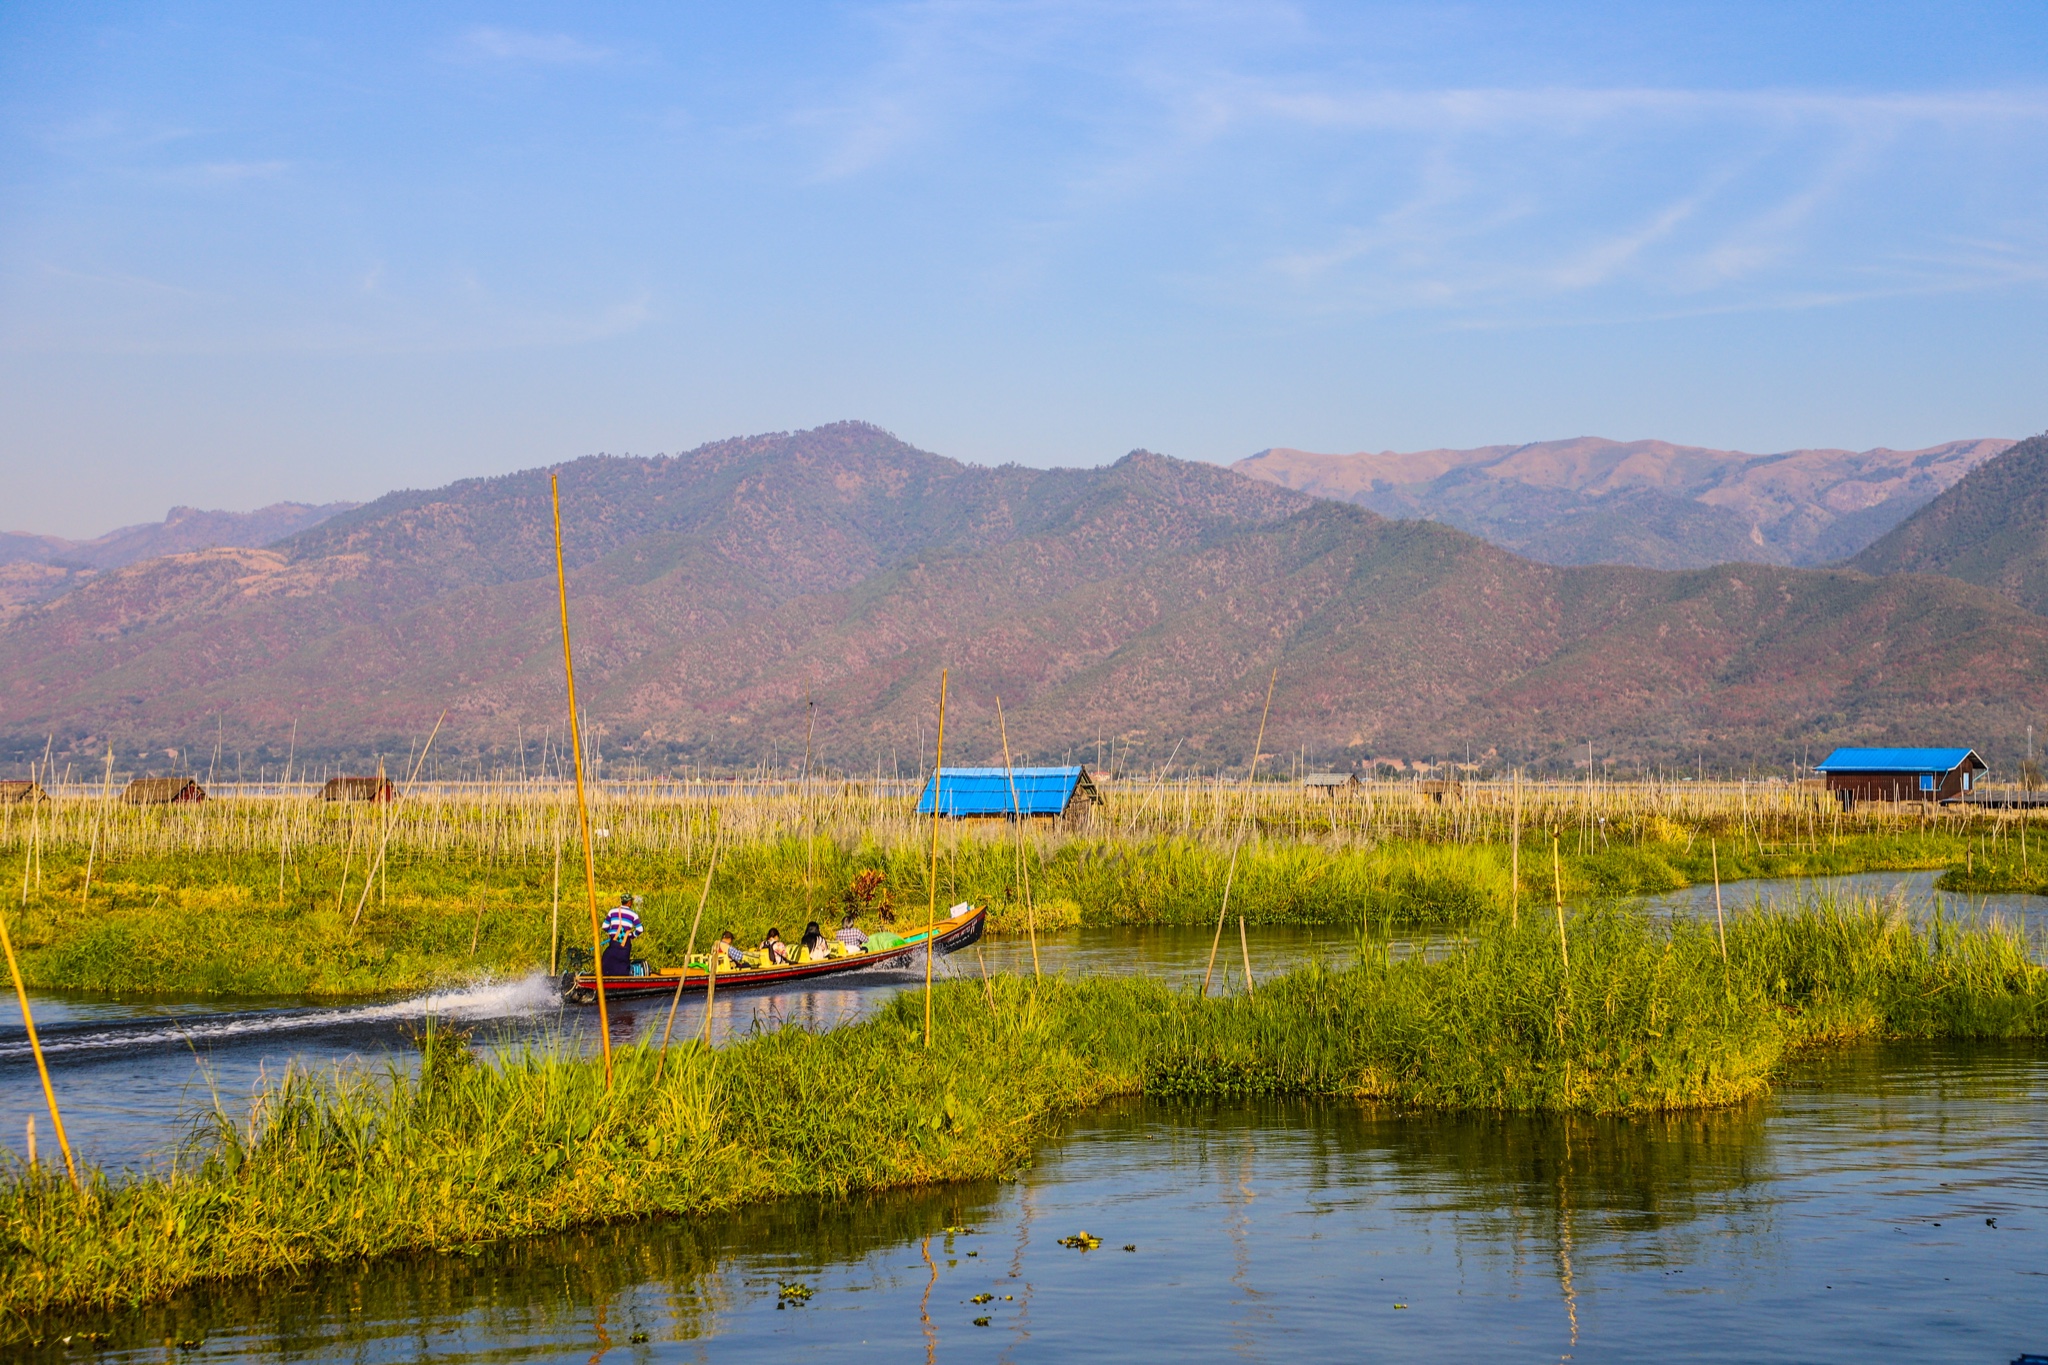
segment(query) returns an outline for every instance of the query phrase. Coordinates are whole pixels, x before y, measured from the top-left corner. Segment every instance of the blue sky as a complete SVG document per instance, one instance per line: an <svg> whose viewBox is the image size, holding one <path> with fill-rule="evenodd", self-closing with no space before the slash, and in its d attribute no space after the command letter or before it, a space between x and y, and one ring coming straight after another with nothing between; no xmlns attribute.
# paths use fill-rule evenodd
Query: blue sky
<svg viewBox="0 0 2048 1365"><path fill-rule="evenodd" d="M1058 2L872 5L10 5L0 8L0 527L82 536L191 505L352 498L605 452L671 452L720 436L864 417L928 449L975 461L1094 465L1136 446L1223 461L1275 444L1334 450L1459 446L1594 434L1774 451L1800 445L1907 446L2048 427L2048 7L2040 4L1348 5Z"/></svg>

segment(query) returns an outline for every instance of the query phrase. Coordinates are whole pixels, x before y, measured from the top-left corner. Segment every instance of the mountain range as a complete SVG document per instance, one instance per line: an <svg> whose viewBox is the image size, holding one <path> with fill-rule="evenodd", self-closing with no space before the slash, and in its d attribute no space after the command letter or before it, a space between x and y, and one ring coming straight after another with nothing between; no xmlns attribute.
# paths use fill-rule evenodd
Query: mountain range
<svg viewBox="0 0 2048 1365"><path fill-rule="evenodd" d="M260 546L275 542L359 504L339 502L319 506L285 501L244 514L174 506L163 521L123 527L96 538L81 541L33 534L0 532L0 622L28 606L57 597L102 572L160 556L218 547Z"/></svg>
<svg viewBox="0 0 2048 1365"><path fill-rule="evenodd" d="M1688 568L1735 562L1815 566L1855 554L2013 442L2001 439L1964 440L1915 451L1808 449L1761 455L1644 441L1622 442L1586 437L1513 446L1329 455L1276 447L1235 463L1237 471L1315 495L1349 501L1389 517L1439 520L1530 558L1556 564L1629 564L1660 568Z"/></svg>
<svg viewBox="0 0 2048 1365"><path fill-rule="evenodd" d="M1850 564L1871 574L1921 573L1937 574L1982 585L2036 614L2048 614L2048 436L2038 436L2018 444L1996 460L1979 467L1905 523L1863 550Z"/></svg>
<svg viewBox="0 0 2048 1365"><path fill-rule="evenodd" d="M1736 563L1683 571L1535 563L1437 521L1400 520L1214 467L1137 451L1102 469L980 468L918 450L864 423L722 441L673 458L588 457L558 468L581 696L612 767L795 760L813 713L820 760L857 771L914 766L931 751L940 668L951 670L946 749L953 761L1000 761L999 697L1018 762L1110 745L1137 765L1243 766L1271 670L1279 671L1267 748L1336 767L1371 757L1490 756L1518 762L1567 763L1591 740L1603 759L1644 763L1755 762L1774 770L1840 741L1954 741L1997 751L2048 701L2048 620L1989 587L1936 576ZM402 756L448 711L443 750L509 766L564 710L547 469L388 495L261 548L203 549L106 572L0 626L0 731L17 755L50 744L83 757L114 741L127 769L141 750L228 748L274 764L295 732L301 754Z"/></svg>

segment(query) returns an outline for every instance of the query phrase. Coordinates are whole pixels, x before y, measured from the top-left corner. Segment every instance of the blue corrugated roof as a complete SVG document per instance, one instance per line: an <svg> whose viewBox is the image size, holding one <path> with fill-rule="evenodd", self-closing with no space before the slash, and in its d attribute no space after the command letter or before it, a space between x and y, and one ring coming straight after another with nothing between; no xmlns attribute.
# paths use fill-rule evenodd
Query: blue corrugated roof
<svg viewBox="0 0 2048 1365"><path fill-rule="evenodd" d="M1840 773L1875 772L1948 773L1974 759L1978 769L1986 765L1968 748L1847 748L1837 749L1815 767L1815 771Z"/></svg>
<svg viewBox="0 0 2048 1365"><path fill-rule="evenodd" d="M1015 812L1039 816L1061 816L1085 781L1092 795L1092 785L1083 766L1064 767L952 768L941 769L941 813L950 816L1006 816ZM929 778L921 793L917 807L919 814L931 814L934 785Z"/></svg>

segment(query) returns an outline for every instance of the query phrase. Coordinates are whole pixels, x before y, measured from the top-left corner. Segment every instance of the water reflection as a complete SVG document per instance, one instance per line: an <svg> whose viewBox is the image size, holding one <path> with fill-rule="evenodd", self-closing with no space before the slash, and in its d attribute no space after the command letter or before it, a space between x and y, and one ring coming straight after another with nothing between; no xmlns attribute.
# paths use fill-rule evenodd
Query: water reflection
<svg viewBox="0 0 2048 1365"><path fill-rule="evenodd" d="M164 1359L164 1341L205 1339L207 1360L847 1359L1316 1358L1559 1360L2009 1359L2048 1335L2039 1306L2048 1269L2048 1050L2038 1046L1863 1048L1814 1060L1772 1100L1730 1112L1630 1121L1400 1113L1341 1104L1198 1107L1116 1105L1075 1124L1016 1185L971 1185L843 1202L798 1199L721 1218L653 1220L491 1248L480 1255L411 1258L190 1295L143 1313L49 1323L49 1331L108 1333L103 1359ZM1103 1238L1096 1251L1059 1245L1083 1228ZM785 1283L811 1290L809 1301L783 1299Z"/></svg>

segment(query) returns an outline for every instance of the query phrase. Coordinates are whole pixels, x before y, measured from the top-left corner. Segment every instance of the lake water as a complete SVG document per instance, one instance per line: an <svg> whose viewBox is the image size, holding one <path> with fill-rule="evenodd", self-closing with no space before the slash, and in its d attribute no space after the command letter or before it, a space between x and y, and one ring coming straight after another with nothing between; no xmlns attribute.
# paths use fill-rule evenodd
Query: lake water
<svg viewBox="0 0 2048 1365"><path fill-rule="evenodd" d="M1631 1121L1405 1113L1335 1103L1181 1108L1132 1101L1092 1113L1049 1144L1015 1184L968 1185L832 1204L795 1200L715 1220L661 1220L534 1240L473 1255L405 1258L187 1295L141 1313L49 1322L47 1333L105 1332L100 1359L294 1361L757 1360L1311 1359L2009 1361L2022 1350L2048 1350L2048 1046L1875 1045L1804 1059L1769 1099L1735 1110ZM561 1009L538 977L405 1000L335 1005L39 999L38 1010L75 1140L90 1158L120 1166L158 1161L211 1081L231 1104L286 1064L409 1064L404 1030L431 1012L509 1042L560 1033L588 1046L595 1011ZM1045 971L1200 977L1212 942L1207 930L1069 930L1040 944ZM712 1023L720 1036L792 1022L819 1029L861 1018L922 977L905 971L836 990L724 996ZM1352 951L1349 931L1270 928L1249 935L1256 973ZM41 1099L16 1024L0 1034L0 1121L15 1147ZM1931 874L1881 874L1839 881L1932 914ZM941 964L952 972L1030 970L1029 944L1005 939ZM1744 883L1725 889L1730 908L1808 893L1807 885ZM1944 914L2001 913L2039 927L2039 903L1944 903ZM660 1028L664 1011L643 1005L613 1021L622 1038ZM1670 913L1712 913L1711 888L1658 900ZM1217 971L1242 971L1233 925ZM1087 1252L1058 1244L1085 1229L1103 1242ZM684 1006L677 1028L699 1028L697 1005ZM42 1359L83 1358L52 1343Z"/></svg>
<svg viewBox="0 0 2048 1365"><path fill-rule="evenodd" d="M2048 1346L2048 1048L1891 1045L1846 1050L1804 1062L1769 1099L1735 1110L1633 1121L1400 1113L1337 1103L1180 1108L1133 1102L1094 1112L1051 1143L1015 1183L965 1185L841 1203L794 1200L717 1220L658 1220L533 1240L472 1255L399 1258L264 1284L196 1292L140 1313L53 1321L46 1331L107 1333L98 1360L306 1361L1019 1361L1048 1360L1925 1361L2002 1362ZM1102 1239L1093 1251L1058 1244L1084 1230ZM41 1360L84 1358L50 1344Z"/></svg>
<svg viewBox="0 0 2048 1365"><path fill-rule="evenodd" d="M218 1094L233 1113L256 1086L291 1065L321 1067L340 1063L411 1068L416 1057L407 1035L430 1016L474 1030L485 1045L565 1038L580 1046L594 1046L596 1011L561 1007L547 978L535 976L406 998L339 1005L329 1001L116 1000L43 993L33 999L39 1030L57 1075L68 1134L84 1157L112 1168L150 1166L173 1150L192 1113ZM1041 937L1039 967L1048 974L1146 973L1177 981L1198 980L1207 968L1214 932L1197 928L1081 928ZM2025 926L2038 942L2048 931L2048 897L1950 897L1933 892L1934 872L1864 874L1820 881L1752 881L1723 887L1727 911L1788 902L1820 891L1895 900L1915 914L1997 915ZM732 992L715 1001L712 1031L716 1040L793 1023L818 1030L856 1021L923 980L921 961L909 969L870 973L819 989ZM23 1152L29 1118L37 1124L40 1149L54 1154L54 1144L13 996L0 997L0 1145ZM1287 970L1314 953L1338 961L1356 951L1350 928L1271 926L1247 931L1253 971L1262 976ZM1006 936L939 962L940 974L1032 970L1029 941ZM665 1001L612 1009L614 1042L626 1042L664 1028ZM1713 915L1711 886L1653 898L1652 907L1667 913ZM1234 988L1241 983L1243 953L1234 924L1222 938L1214 967L1220 984ZM702 1002L685 1002L674 1026L682 1037L703 1030ZM1394 951L1428 951L1442 936L1397 939Z"/></svg>

